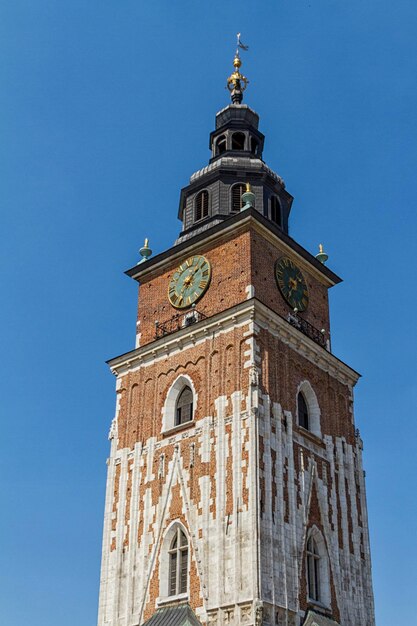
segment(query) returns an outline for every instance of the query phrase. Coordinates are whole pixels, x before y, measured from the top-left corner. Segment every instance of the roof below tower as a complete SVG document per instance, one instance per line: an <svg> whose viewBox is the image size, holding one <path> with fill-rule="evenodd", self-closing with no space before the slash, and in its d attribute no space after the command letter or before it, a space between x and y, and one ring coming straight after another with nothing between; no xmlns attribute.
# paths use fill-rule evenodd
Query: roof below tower
<svg viewBox="0 0 417 626"><path fill-rule="evenodd" d="M310 609L307 614L303 623L303 626L339 626L339 624L331 618L319 613L314 612Z"/></svg>
<svg viewBox="0 0 417 626"><path fill-rule="evenodd" d="M144 622L143 626L202 626L200 622L191 608L188 604L181 604L183 605L159 608L150 619Z"/></svg>

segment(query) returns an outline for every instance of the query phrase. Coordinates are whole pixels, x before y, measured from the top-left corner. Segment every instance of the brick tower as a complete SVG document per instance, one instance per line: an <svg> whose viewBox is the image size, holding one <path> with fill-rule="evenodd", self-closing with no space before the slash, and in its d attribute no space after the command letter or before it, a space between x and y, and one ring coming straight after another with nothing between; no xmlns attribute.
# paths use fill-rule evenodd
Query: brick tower
<svg viewBox="0 0 417 626"><path fill-rule="evenodd" d="M98 626L180 626L184 625L375 626L361 438L353 422L353 389L360 375L331 353L328 299L328 289L341 281L327 266L323 250L315 258L287 234L292 200L282 181L262 160L264 137L258 129L259 116L241 101L247 81L240 71L241 61L237 52L228 85L233 103L216 114L216 127L209 137L212 155L208 166L193 174L181 193L179 213L183 228L173 248L151 258L147 242L141 251L144 260L126 273L140 284L136 348L108 362L117 379L116 413L109 434L111 443L106 495Z"/></svg>

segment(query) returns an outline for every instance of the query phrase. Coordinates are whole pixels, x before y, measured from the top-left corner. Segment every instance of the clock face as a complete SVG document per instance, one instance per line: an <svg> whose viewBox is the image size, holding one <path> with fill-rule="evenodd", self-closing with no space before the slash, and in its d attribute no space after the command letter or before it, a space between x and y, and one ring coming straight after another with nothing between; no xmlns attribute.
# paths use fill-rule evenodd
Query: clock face
<svg viewBox="0 0 417 626"><path fill-rule="evenodd" d="M296 308L301 312L307 309L308 303L308 289L303 275L301 271L289 258L282 257L276 261L275 268L275 276L279 290L287 302L292 308Z"/></svg>
<svg viewBox="0 0 417 626"><path fill-rule="evenodd" d="M199 299L205 292L208 287L211 276L211 267L209 262L204 256L196 255L185 260L175 271L169 284L168 291L169 302L176 308L182 309L189 307Z"/></svg>

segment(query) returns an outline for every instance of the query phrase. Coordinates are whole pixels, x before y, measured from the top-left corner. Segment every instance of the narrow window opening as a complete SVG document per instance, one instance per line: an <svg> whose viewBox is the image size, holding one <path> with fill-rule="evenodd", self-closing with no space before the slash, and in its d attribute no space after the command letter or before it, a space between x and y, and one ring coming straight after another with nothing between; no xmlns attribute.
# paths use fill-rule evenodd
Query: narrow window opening
<svg viewBox="0 0 417 626"><path fill-rule="evenodd" d="M251 152L256 155L258 155L259 151L259 144L258 140L253 137L251 137Z"/></svg>
<svg viewBox="0 0 417 626"><path fill-rule="evenodd" d="M169 596L173 596L186 593L187 589L188 559L188 542L185 533L179 528L178 528L172 541L169 551Z"/></svg>
<svg viewBox="0 0 417 626"><path fill-rule="evenodd" d="M298 397L298 422L300 426L308 430L309 428L309 416L308 409L306 401L302 392L299 392Z"/></svg>
<svg viewBox="0 0 417 626"><path fill-rule="evenodd" d="M242 194L245 192L246 188L245 184L239 183L232 188L232 203L231 212L239 212L242 208L244 204L242 198Z"/></svg>
<svg viewBox="0 0 417 626"><path fill-rule="evenodd" d="M308 590L308 594L309 598L315 601L320 601L320 555L316 543L312 537L310 537L307 543L307 568Z"/></svg>
<svg viewBox="0 0 417 626"><path fill-rule="evenodd" d="M204 190L197 194L195 204L195 221L200 220L208 216L209 195L207 190Z"/></svg>
<svg viewBox="0 0 417 626"><path fill-rule="evenodd" d="M281 213L281 209L279 201L277 197L272 195L270 204L271 208L271 221L278 225L280 227L282 226Z"/></svg>
<svg viewBox="0 0 417 626"><path fill-rule="evenodd" d="M185 423L192 420L193 416L193 395L192 390L187 385L182 391L178 397L176 408L176 416L175 425L177 426Z"/></svg>
<svg viewBox="0 0 417 626"><path fill-rule="evenodd" d="M232 138L232 150L244 150L245 142L245 136L244 134L239 132L240 133L233 133Z"/></svg>
<svg viewBox="0 0 417 626"><path fill-rule="evenodd" d="M226 137L223 135L219 137L216 144L216 154L219 155L220 155L226 151Z"/></svg>

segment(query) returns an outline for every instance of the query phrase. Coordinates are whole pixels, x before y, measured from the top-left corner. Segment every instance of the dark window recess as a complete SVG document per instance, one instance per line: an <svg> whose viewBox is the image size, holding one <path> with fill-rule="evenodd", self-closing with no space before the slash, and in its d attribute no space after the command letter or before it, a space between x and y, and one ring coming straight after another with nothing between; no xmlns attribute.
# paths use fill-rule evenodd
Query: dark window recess
<svg viewBox="0 0 417 626"><path fill-rule="evenodd" d="M304 395L300 392L298 395L298 422L300 426L308 430L309 428L309 417L307 404L305 400Z"/></svg>
<svg viewBox="0 0 417 626"><path fill-rule="evenodd" d="M187 593L188 556L188 544L187 539L183 531L179 528L178 528L171 544L169 551L169 596Z"/></svg>
<svg viewBox="0 0 417 626"><path fill-rule="evenodd" d="M192 420L193 416L193 395L190 387L186 386L181 392L178 398L176 406L176 418L175 425L180 425L187 422Z"/></svg>
<svg viewBox="0 0 417 626"><path fill-rule="evenodd" d="M259 142L253 136L251 139L251 152L256 155L258 155L259 151Z"/></svg>
<svg viewBox="0 0 417 626"><path fill-rule="evenodd" d="M195 221L200 220L208 216L208 212L209 196L208 191L204 190L199 193L196 197L195 206Z"/></svg>
<svg viewBox="0 0 417 626"><path fill-rule="evenodd" d="M277 197L272 195L271 200L271 221L278 225L280 227L282 226L281 213L281 209L279 201Z"/></svg>
<svg viewBox="0 0 417 626"><path fill-rule="evenodd" d="M232 138L232 150L244 150L245 140L245 135L242 133L236 132L238 133L233 133Z"/></svg>
<svg viewBox="0 0 417 626"><path fill-rule="evenodd" d="M242 194L245 192L246 188L245 184L239 183L232 188L232 203L231 212L239 212L242 208L244 204L242 198Z"/></svg>
<svg viewBox="0 0 417 626"><path fill-rule="evenodd" d="M315 601L320 601L320 555L318 551L316 543L311 536L307 543L307 563L308 585L308 597Z"/></svg>
<svg viewBox="0 0 417 626"><path fill-rule="evenodd" d="M216 144L216 154L219 155L220 155L226 151L226 137L223 135L219 137Z"/></svg>

